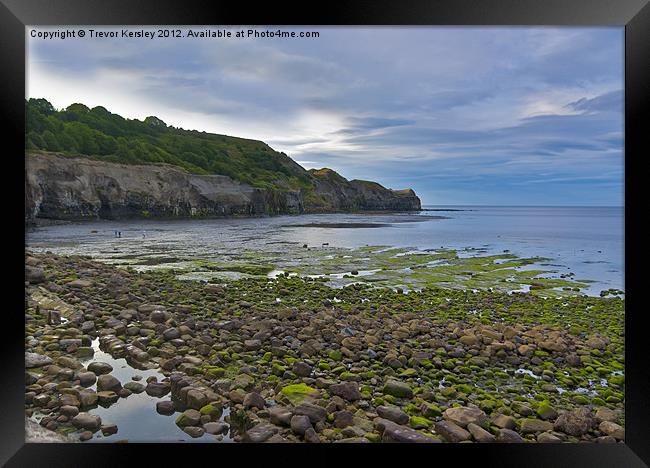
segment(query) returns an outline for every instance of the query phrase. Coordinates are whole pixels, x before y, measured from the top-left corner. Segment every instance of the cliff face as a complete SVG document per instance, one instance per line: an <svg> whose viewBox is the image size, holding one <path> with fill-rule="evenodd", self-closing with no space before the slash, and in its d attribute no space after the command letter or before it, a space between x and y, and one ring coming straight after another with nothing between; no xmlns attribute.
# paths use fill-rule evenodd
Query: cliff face
<svg viewBox="0 0 650 468"><path fill-rule="evenodd" d="M362 181L348 181L332 171L325 176L314 175L314 191L307 195L299 190L272 190L253 187L221 175L201 175L191 174L173 166L116 164L84 158L72 158L36 153L26 155L25 215L27 222L36 218L66 220L159 217L202 217L361 210L420 210L420 200L412 190L398 191L389 190L375 183Z"/></svg>
<svg viewBox="0 0 650 468"><path fill-rule="evenodd" d="M319 200L314 201L310 207L311 211L357 211L361 210L376 211L412 211L421 209L420 200L412 189L398 190L390 190L375 182L359 180L347 180L331 169L309 170L316 180L316 192L319 196Z"/></svg>

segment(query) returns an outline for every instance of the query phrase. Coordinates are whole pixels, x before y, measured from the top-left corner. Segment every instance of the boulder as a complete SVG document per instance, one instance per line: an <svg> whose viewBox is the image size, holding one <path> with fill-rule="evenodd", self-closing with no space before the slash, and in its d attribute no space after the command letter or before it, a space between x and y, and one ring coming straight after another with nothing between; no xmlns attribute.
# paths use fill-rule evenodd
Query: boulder
<svg viewBox="0 0 650 468"><path fill-rule="evenodd" d="M295 415L291 418L290 425L291 429L294 433L302 436L305 434L306 430L312 428L312 426L309 417L304 415Z"/></svg>
<svg viewBox="0 0 650 468"><path fill-rule="evenodd" d="M81 412L72 418L71 422L76 428L85 429L95 432L100 429L101 425L101 419L99 416L84 412Z"/></svg>
<svg viewBox="0 0 650 468"><path fill-rule="evenodd" d="M393 380L389 380L383 387L383 393L386 394L391 395L397 398L411 399L413 396L412 390L408 384L401 382Z"/></svg>
<svg viewBox="0 0 650 468"><path fill-rule="evenodd" d="M591 428L594 423L594 419L591 410L585 407L582 407L572 411L564 413L558 417L554 425L554 430L570 435L578 437L587 433Z"/></svg>
<svg viewBox="0 0 650 468"><path fill-rule="evenodd" d="M400 425L404 425L408 423L410 418L407 414L398 407L390 406L379 406L376 411L379 417L392 421Z"/></svg>
<svg viewBox="0 0 650 468"><path fill-rule="evenodd" d="M257 443L264 442L269 439L275 434L279 431L279 428L273 425L266 423L262 422L247 431L242 439L243 442Z"/></svg>
<svg viewBox="0 0 650 468"><path fill-rule="evenodd" d="M478 408L470 407L455 407L453 408L449 408L443 412L443 416L446 420L450 421L464 428L471 423L481 426L485 425L488 421L487 415L483 411Z"/></svg>
<svg viewBox="0 0 650 468"><path fill-rule="evenodd" d="M97 391L112 391L116 392L121 390L122 386L119 380L113 376L109 374L100 375L97 379Z"/></svg>
<svg viewBox="0 0 650 468"><path fill-rule="evenodd" d="M399 425L386 419L381 418L377 418L374 423L382 436L381 441L389 443L441 443L440 439L429 437L409 427Z"/></svg>
<svg viewBox="0 0 650 468"><path fill-rule="evenodd" d="M265 401L263 397L259 393L255 392L251 392L246 394L243 401L244 408L257 408L261 410L265 408Z"/></svg>
<svg viewBox="0 0 650 468"><path fill-rule="evenodd" d="M436 433L440 434L443 438L449 442L455 443L463 441L470 440L471 436L470 432L469 432L453 422L444 420L435 423L435 429Z"/></svg>
<svg viewBox="0 0 650 468"><path fill-rule="evenodd" d="M329 391L332 395L336 395L341 397L348 401L353 401L360 400L362 397L360 392L359 387L357 382L348 381L343 383L330 385Z"/></svg>
<svg viewBox="0 0 650 468"><path fill-rule="evenodd" d="M113 368L110 364L102 362L93 362L87 365L88 372L89 371L91 371L97 375L101 375L110 373L113 369Z"/></svg>
<svg viewBox="0 0 650 468"><path fill-rule="evenodd" d="M53 362L51 358L47 356L35 353L25 352L25 368L33 368L40 367L51 364Z"/></svg>

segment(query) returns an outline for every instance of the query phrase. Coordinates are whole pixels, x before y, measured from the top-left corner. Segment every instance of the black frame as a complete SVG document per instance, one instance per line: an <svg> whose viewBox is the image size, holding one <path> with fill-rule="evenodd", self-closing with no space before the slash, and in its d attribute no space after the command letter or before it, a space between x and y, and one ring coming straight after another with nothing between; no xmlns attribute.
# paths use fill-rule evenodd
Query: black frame
<svg viewBox="0 0 650 468"><path fill-rule="evenodd" d="M625 26L625 200L626 264L629 273L641 263L635 249L641 248L639 223L641 202L633 191L642 173L641 160L650 145L650 133L641 122L650 120L650 7L647 0L414 0L407 1L369 0L307 4L302 8L270 2L253 6L243 2L148 0L0 0L0 101L2 108L0 121L7 135L1 144L16 173L24 170L24 163L18 157L24 146L25 25L146 24L202 24L417 25L518 25ZM361 456L383 455L388 450L396 450L410 462L413 455L420 455L425 463L439 463L441 453L455 455L453 464L466 460L466 456L476 457L481 464L501 466L633 467L650 465L650 375L645 344L647 335L641 321L647 312L642 306L640 275L627 273L626 279L626 444L581 444L465 445L451 444L403 447L380 445L353 446L340 443L323 447L296 445L294 454L282 453L293 449L281 448L280 457L269 458L278 445L256 445L253 450L241 444L210 446L191 443L191 450L180 444L24 444L23 320L21 316L23 279L19 272L24 259L21 249L10 249L16 273L3 283L11 294L11 302L3 304L4 336L0 340L2 363L0 370L0 463L9 466L112 466L134 460L134 452L141 452L147 463L161 461L167 465L173 455L194 464L198 454L215 463L225 462L223 455L236 456L237 463L251 464L251 455L259 455L263 464L278 460L284 464L293 460L313 462L316 448L325 449L333 463L340 463L341 451L359 450ZM24 221L24 207L13 200L20 199L24 187L20 177L12 171L1 185L9 191L4 198L12 216L11 245L19 245L25 238L16 227Z"/></svg>

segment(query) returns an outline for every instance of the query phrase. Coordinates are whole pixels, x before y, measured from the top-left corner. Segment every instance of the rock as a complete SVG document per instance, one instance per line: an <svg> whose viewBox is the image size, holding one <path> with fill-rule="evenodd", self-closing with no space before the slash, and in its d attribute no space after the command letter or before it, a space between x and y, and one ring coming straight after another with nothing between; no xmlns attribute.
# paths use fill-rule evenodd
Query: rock
<svg viewBox="0 0 650 468"><path fill-rule="evenodd" d="M200 412L194 409L186 410L178 416L175 422L179 427L191 426L195 426L200 423L201 416Z"/></svg>
<svg viewBox="0 0 650 468"><path fill-rule="evenodd" d="M77 428L86 429L95 432L100 429L101 423L101 419L99 416L84 412L81 412L72 418L71 423Z"/></svg>
<svg viewBox="0 0 650 468"><path fill-rule="evenodd" d="M53 361L50 357L43 355L35 353L25 352L25 368L33 368L40 367L51 364Z"/></svg>
<svg viewBox="0 0 650 468"><path fill-rule="evenodd" d="M185 426L182 430L193 438L197 438L203 436L205 432L205 431L202 427L190 426Z"/></svg>
<svg viewBox="0 0 650 468"><path fill-rule="evenodd" d="M152 311L149 317L149 321L156 323L163 323L165 320L165 312L161 310L155 310L153 311Z"/></svg>
<svg viewBox="0 0 650 468"><path fill-rule="evenodd" d="M86 441L92 439L93 435L93 432L89 431L84 431L79 434L79 440L82 441Z"/></svg>
<svg viewBox="0 0 650 468"><path fill-rule="evenodd" d="M522 443L524 442L520 435L516 432L512 430L508 429L500 429L497 435L496 441L500 443Z"/></svg>
<svg viewBox="0 0 650 468"><path fill-rule="evenodd" d="M42 283L46 281L44 270L42 268L26 265L25 266L25 281L27 281L31 284L35 284Z"/></svg>
<svg viewBox="0 0 650 468"><path fill-rule="evenodd" d="M246 350L251 351L256 351L260 349L261 349L262 345L261 341L256 339L252 339L254 340L245 340L244 343Z"/></svg>
<svg viewBox="0 0 650 468"><path fill-rule="evenodd" d="M560 339L556 340L552 340L542 341L537 344L542 350L561 353L566 352L567 348L566 344Z"/></svg>
<svg viewBox="0 0 650 468"><path fill-rule="evenodd" d="M614 437L610 436L600 436L602 437L597 437L595 440L596 443L617 443L617 441Z"/></svg>
<svg viewBox="0 0 650 468"><path fill-rule="evenodd" d="M348 401L353 401L360 400L362 397L360 392L359 387L357 382L348 381L343 383L330 385L329 391L332 395L336 395L341 397Z"/></svg>
<svg viewBox="0 0 650 468"><path fill-rule="evenodd" d="M228 424L221 422L210 422L203 425L203 427L206 433L215 435L227 433L229 428Z"/></svg>
<svg viewBox="0 0 650 468"><path fill-rule="evenodd" d="M68 405L64 405L59 408L59 413L66 416L71 417L73 417L79 414L79 410L76 406Z"/></svg>
<svg viewBox="0 0 650 468"><path fill-rule="evenodd" d="M559 416L554 425L554 429L569 435L578 437L587 433L590 429L594 422L594 421L590 408L582 407L570 412L567 412Z"/></svg>
<svg viewBox="0 0 650 468"><path fill-rule="evenodd" d="M303 403L293 408L293 415L303 415L308 416L313 425L326 419L327 413L325 409L319 406L309 403Z"/></svg>
<svg viewBox="0 0 650 468"><path fill-rule="evenodd" d="M539 404L536 412L539 417L545 420L554 420L559 416L556 410L546 402L543 402Z"/></svg>
<svg viewBox="0 0 650 468"><path fill-rule="evenodd" d="M560 438L550 432L544 432L540 434L539 434L536 439L538 443L561 443L562 441Z"/></svg>
<svg viewBox="0 0 650 468"><path fill-rule="evenodd" d="M269 412L270 422L277 425L282 425L289 426L291 421L292 413L287 408L280 406L270 407Z"/></svg>
<svg viewBox="0 0 650 468"><path fill-rule="evenodd" d="M582 362L578 356L577 354L571 353L565 357L565 360L568 365L572 367L582 367Z"/></svg>
<svg viewBox="0 0 650 468"><path fill-rule="evenodd" d="M407 414L398 407L384 406L379 406L376 410L378 415L382 418L392 421L400 425L404 425L408 423L410 418Z"/></svg>
<svg viewBox="0 0 650 468"><path fill-rule="evenodd" d="M242 439L243 442L258 443L263 442L271 438L275 434L280 430L277 427L267 423L260 423L255 426L247 431Z"/></svg>
<svg viewBox="0 0 650 468"><path fill-rule="evenodd" d="M461 343L467 346L473 346L477 344L478 344L479 340L475 335L463 335L459 340Z"/></svg>
<svg viewBox="0 0 650 468"><path fill-rule="evenodd" d="M141 393L146 390L144 385L138 382L134 381L130 381L126 383L125 382L124 387L133 393L137 394Z"/></svg>
<svg viewBox="0 0 650 468"><path fill-rule="evenodd" d="M176 328L169 328L164 331L162 335L165 340L169 341L180 338L182 336L181 335L180 331Z"/></svg>
<svg viewBox="0 0 650 468"><path fill-rule="evenodd" d="M109 436L118 432L118 429L117 425L113 424L110 424L106 425L102 425L101 427L101 431L104 436Z"/></svg>
<svg viewBox="0 0 650 468"><path fill-rule="evenodd" d="M431 403L427 402L423 402L420 408L420 410L424 417L432 419L441 416L442 412L439 407Z"/></svg>
<svg viewBox="0 0 650 468"><path fill-rule="evenodd" d="M506 415L502 414L497 414L492 419L492 423L496 426L500 428L513 429L516 427L516 419L511 416Z"/></svg>
<svg viewBox="0 0 650 468"><path fill-rule="evenodd" d="M616 422L619 418L618 413L615 411L605 407L601 407L596 410L595 419L597 423L604 421Z"/></svg>
<svg viewBox="0 0 650 468"><path fill-rule="evenodd" d="M243 401L244 408L257 408L261 410L265 408L265 401L263 397L259 393L255 392L251 392L246 394Z"/></svg>
<svg viewBox="0 0 650 468"><path fill-rule="evenodd" d="M97 390L100 391L105 391L105 390L118 392L122 387L122 386L119 380L113 376L109 374L100 375L97 379Z"/></svg>
<svg viewBox="0 0 650 468"><path fill-rule="evenodd" d="M314 429L314 428L311 427L306 430L304 434L304 438L307 443L320 443L321 441Z"/></svg>
<svg viewBox="0 0 650 468"><path fill-rule="evenodd" d="M201 391L197 389L191 389L187 391L185 400L188 407L199 410L203 407L208 403L208 399L206 395ZM158 383L156 384L148 384L151 385L161 385Z"/></svg>
<svg viewBox="0 0 650 468"><path fill-rule="evenodd" d="M87 367L88 371L90 371L96 374L97 375L101 375L110 373L113 369L113 368L110 364L102 362L91 362Z"/></svg>
<svg viewBox="0 0 650 468"><path fill-rule="evenodd" d="M383 393L386 394L391 395L397 398L412 399L413 395L412 391L409 385L405 383L393 380L389 380L383 387Z"/></svg>
<svg viewBox="0 0 650 468"><path fill-rule="evenodd" d="M524 434L531 433L545 432L553 430L553 424L547 421L540 420L527 418L521 421L520 432Z"/></svg>
<svg viewBox="0 0 650 468"><path fill-rule="evenodd" d="M62 394L59 399L62 406L63 405L68 405L78 407L80 406L80 402L76 395L74 394L69 394L65 393L67 394Z"/></svg>
<svg viewBox="0 0 650 468"><path fill-rule="evenodd" d="M351 438L347 438L339 440L334 440L334 443L356 443L354 444L363 443L371 443L370 440L364 437L353 437Z"/></svg>
<svg viewBox="0 0 650 468"><path fill-rule="evenodd" d="M96 405L98 401L98 397L96 392L92 390L86 389L88 390L83 390L79 392L79 397L78 397L81 407L90 407Z"/></svg>
<svg viewBox="0 0 650 468"><path fill-rule="evenodd" d="M613 422L609 421L602 421L599 426L599 430L606 435L611 436L619 440L624 440L625 436L625 431L623 427Z"/></svg>
<svg viewBox="0 0 650 468"><path fill-rule="evenodd" d="M480 426L485 425L488 421L487 415L480 409L472 407L457 407L453 408L450 408L444 411L443 416L446 419L464 428L470 423L473 423Z"/></svg>
<svg viewBox="0 0 650 468"><path fill-rule="evenodd" d="M294 415L291 419L290 424L291 430L296 434L300 435L304 435L306 430L312 428L312 426L309 417L304 415Z"/></svg>
<svg viewBox="0 0 650 468"><path fill-rule="evenodd" d="M435 429L436 433L440 434L443 438L449 442L455 443L471 439L471 433L464 429L460 426L448 420L447 421L443 420L435 423Z"/></svg>
<svg viewBox="0 0 650 468"><path fill-rule="evenodd" d="M76 289L85 289L93 286L93 282L89 280L78 279L65 284L68 285L66 286Z"/></svg>
<svg viewBox="0 0 650 468"><path fill-rule="evenodd" d="M359 427L355 426L348 426L341 431L341 434L345 437L362 437L365 435L366 431L363 429Z"/></svg>
<svg viewBox="0 0 650 468"><path fill-rule="evenodd" d="M170 415L174 413L175 412L174 403L171 401L161 401L156 403L156 412L162 415Z"/></svg>
<svg viewBox="0 0 650 468"><path fill-rule="evenodd" d="M381 433L383 442L392 443L441 443L440 439L429 437L415 430L408 427L399 425L386 419L380 418L376 418L375 424L379 432Z"/></svg>
<svg viewBox="0 0 650 468"><path fill-rule="evenodd" d="M467 429L475 440L480 443L491 443L496 441L496 437L483 428L473 423L468 423Z"/></svg>
<svg viewBox="0 0 650 468"><path fill-rule="evenodd" d="M335 413L335 418L334 423L335 427L340 428L344 428L350 426L354 424L354 414L349 411L342 410L344 411L339 411Z"/></svg>
<svg viewBox="0 0 650 468"><path fill-rule="evenodd" d="M511 406L513 410L523 416L528 416L534 413L531 407L527 404L522 402L516 401L514 402L513 402Z"/></svg>
<svg viewBox="0 0 650 468"><path fill-rule="evenodd" d="M59 340L59 345L60 349L64 350L68 350L72 352L82 345L82 341L81 339L73 338L65 338L67 339L63 339ZM78 367L82 367L79 364Z"/></svg>
<svg viewBox="0 0 650 468"><path fill-rule="evenodd" d="M80 369L83 367L79 361L79 360L73 357L69 356L62 356L57 359L57 363L62 366L67 368L75 370ZM78 340L78 343L81 344L81 340ZM65 340L60 340L63 341Z"/></svg>
<svg viewBox="0 0 650 468"><path fill-rule="evenodd" d="M159 398L168 394L171 390L171 386L169 382L149 382L145 388L146 393L151 396L157 397Z"/></svg>
<svg viewBox="0 0 650 468"><path fill-rule="evenodd" d="M119 395L117 394L113 391L98 391L97 394L98 400L100 404L105 405L110 405L114 403L119 399Z"/></svg>
<svg viewBox="0 0 650 468"><path fill-rule="evenodd" d="M81 386L86 387L92 386L97 380L95 373L91 372L81 372L77 374L77 378L79 379L80 383Z"/></svg>
<svg viewBox="0 0 650 468"><path fill-rule="evenodd" d="M297 375L301 377L308 377L311 375L312 371L312 367L307 364L303 362L298 361L294 363L292 367L292 371Z"/></svg>

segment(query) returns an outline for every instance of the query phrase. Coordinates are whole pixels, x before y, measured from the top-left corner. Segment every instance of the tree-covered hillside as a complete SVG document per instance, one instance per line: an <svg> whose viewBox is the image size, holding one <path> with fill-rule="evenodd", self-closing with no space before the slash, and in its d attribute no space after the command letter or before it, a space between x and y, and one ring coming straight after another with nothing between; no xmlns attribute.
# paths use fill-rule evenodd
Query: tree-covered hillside
<svg viewBox="0 0 650 468"><path fill-rule="evenodd" d="M73 104L65 109L57 110L46 99L29 99L26 103L26 149L61 153L72 156L85 156L106 161L133 164L167 163L197 174L221 174L256 187L275 189L305 189L311 193L313 186L313 177L284 153L275 151L263 142L172 127L156 117L151 116L142 121L135 119L126 119L99 106L91 109L82 104Z"/></svg>

